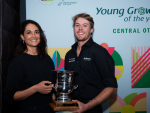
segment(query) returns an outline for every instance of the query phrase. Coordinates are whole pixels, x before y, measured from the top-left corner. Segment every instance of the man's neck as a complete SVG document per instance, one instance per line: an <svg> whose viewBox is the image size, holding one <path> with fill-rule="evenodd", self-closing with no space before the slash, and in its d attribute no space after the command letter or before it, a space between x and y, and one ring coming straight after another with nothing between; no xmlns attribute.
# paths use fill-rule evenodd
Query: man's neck
<svg viewBox="0 0 150 113"><path fill-rule="evenodd" d="M77 51L77 57L78 57L81 51L82 46L91 38L86 39L88 40L82 41L78 41L77 44L78 42Z"/></svg>
<svg viewBox="0 0 150 113"><path fill-rule="evenodd" d="M83 41L77 41L78 44L77 48L80 48L81 50L82 46L91 38L90 36L87 40Z"/></svg>

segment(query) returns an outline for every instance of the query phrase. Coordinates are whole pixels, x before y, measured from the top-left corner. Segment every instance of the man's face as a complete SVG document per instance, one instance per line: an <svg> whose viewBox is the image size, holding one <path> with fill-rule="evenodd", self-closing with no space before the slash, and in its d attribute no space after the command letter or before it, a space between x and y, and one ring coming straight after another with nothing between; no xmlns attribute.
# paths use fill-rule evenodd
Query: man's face
<svg viewBox="0 0 150 113"><path fill-rule="evenodd" d="M91 23L87 20L83 18L79 17L75 22L74 31L75 36L78 42L79 41L86 41L90 38L91 34L93 31L93 29L91 29L90 24Z"/></svg>

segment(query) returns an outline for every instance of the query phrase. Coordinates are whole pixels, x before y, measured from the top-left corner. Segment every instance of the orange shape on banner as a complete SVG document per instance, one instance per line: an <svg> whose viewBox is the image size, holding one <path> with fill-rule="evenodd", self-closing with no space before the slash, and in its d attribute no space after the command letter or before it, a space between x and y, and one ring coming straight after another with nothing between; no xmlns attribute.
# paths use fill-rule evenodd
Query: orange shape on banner
<svg viewBox="0 0 150 113"><path fill-rule="evenodd" d="M106 43L102 43L101 46L105 48L107 51L108 49L108 44Z"/></svg>

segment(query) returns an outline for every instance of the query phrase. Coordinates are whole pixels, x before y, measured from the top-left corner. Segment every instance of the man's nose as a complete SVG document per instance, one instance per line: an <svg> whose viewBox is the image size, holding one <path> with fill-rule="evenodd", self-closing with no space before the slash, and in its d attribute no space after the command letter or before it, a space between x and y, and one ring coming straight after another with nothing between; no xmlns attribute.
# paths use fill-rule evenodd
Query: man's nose
<svg viewBox="0 0 150 113"><path fill-rule="evenodd" d="M79 26L79 29L82 29L82 26Z"/></svg>

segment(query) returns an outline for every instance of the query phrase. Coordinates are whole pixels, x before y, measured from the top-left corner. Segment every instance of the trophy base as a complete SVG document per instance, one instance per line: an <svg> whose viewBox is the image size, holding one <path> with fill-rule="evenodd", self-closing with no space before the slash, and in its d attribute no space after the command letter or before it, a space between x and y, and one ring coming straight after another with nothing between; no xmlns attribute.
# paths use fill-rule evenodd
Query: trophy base
<svg viewBox="0 0 150 113"><path fill-rule="evenodd" d="M55 111L70 111L77 110L80 108L76 105L78 104L74 102L59 102L52 100L52 103L49 103L50 107Z"/></svg>

